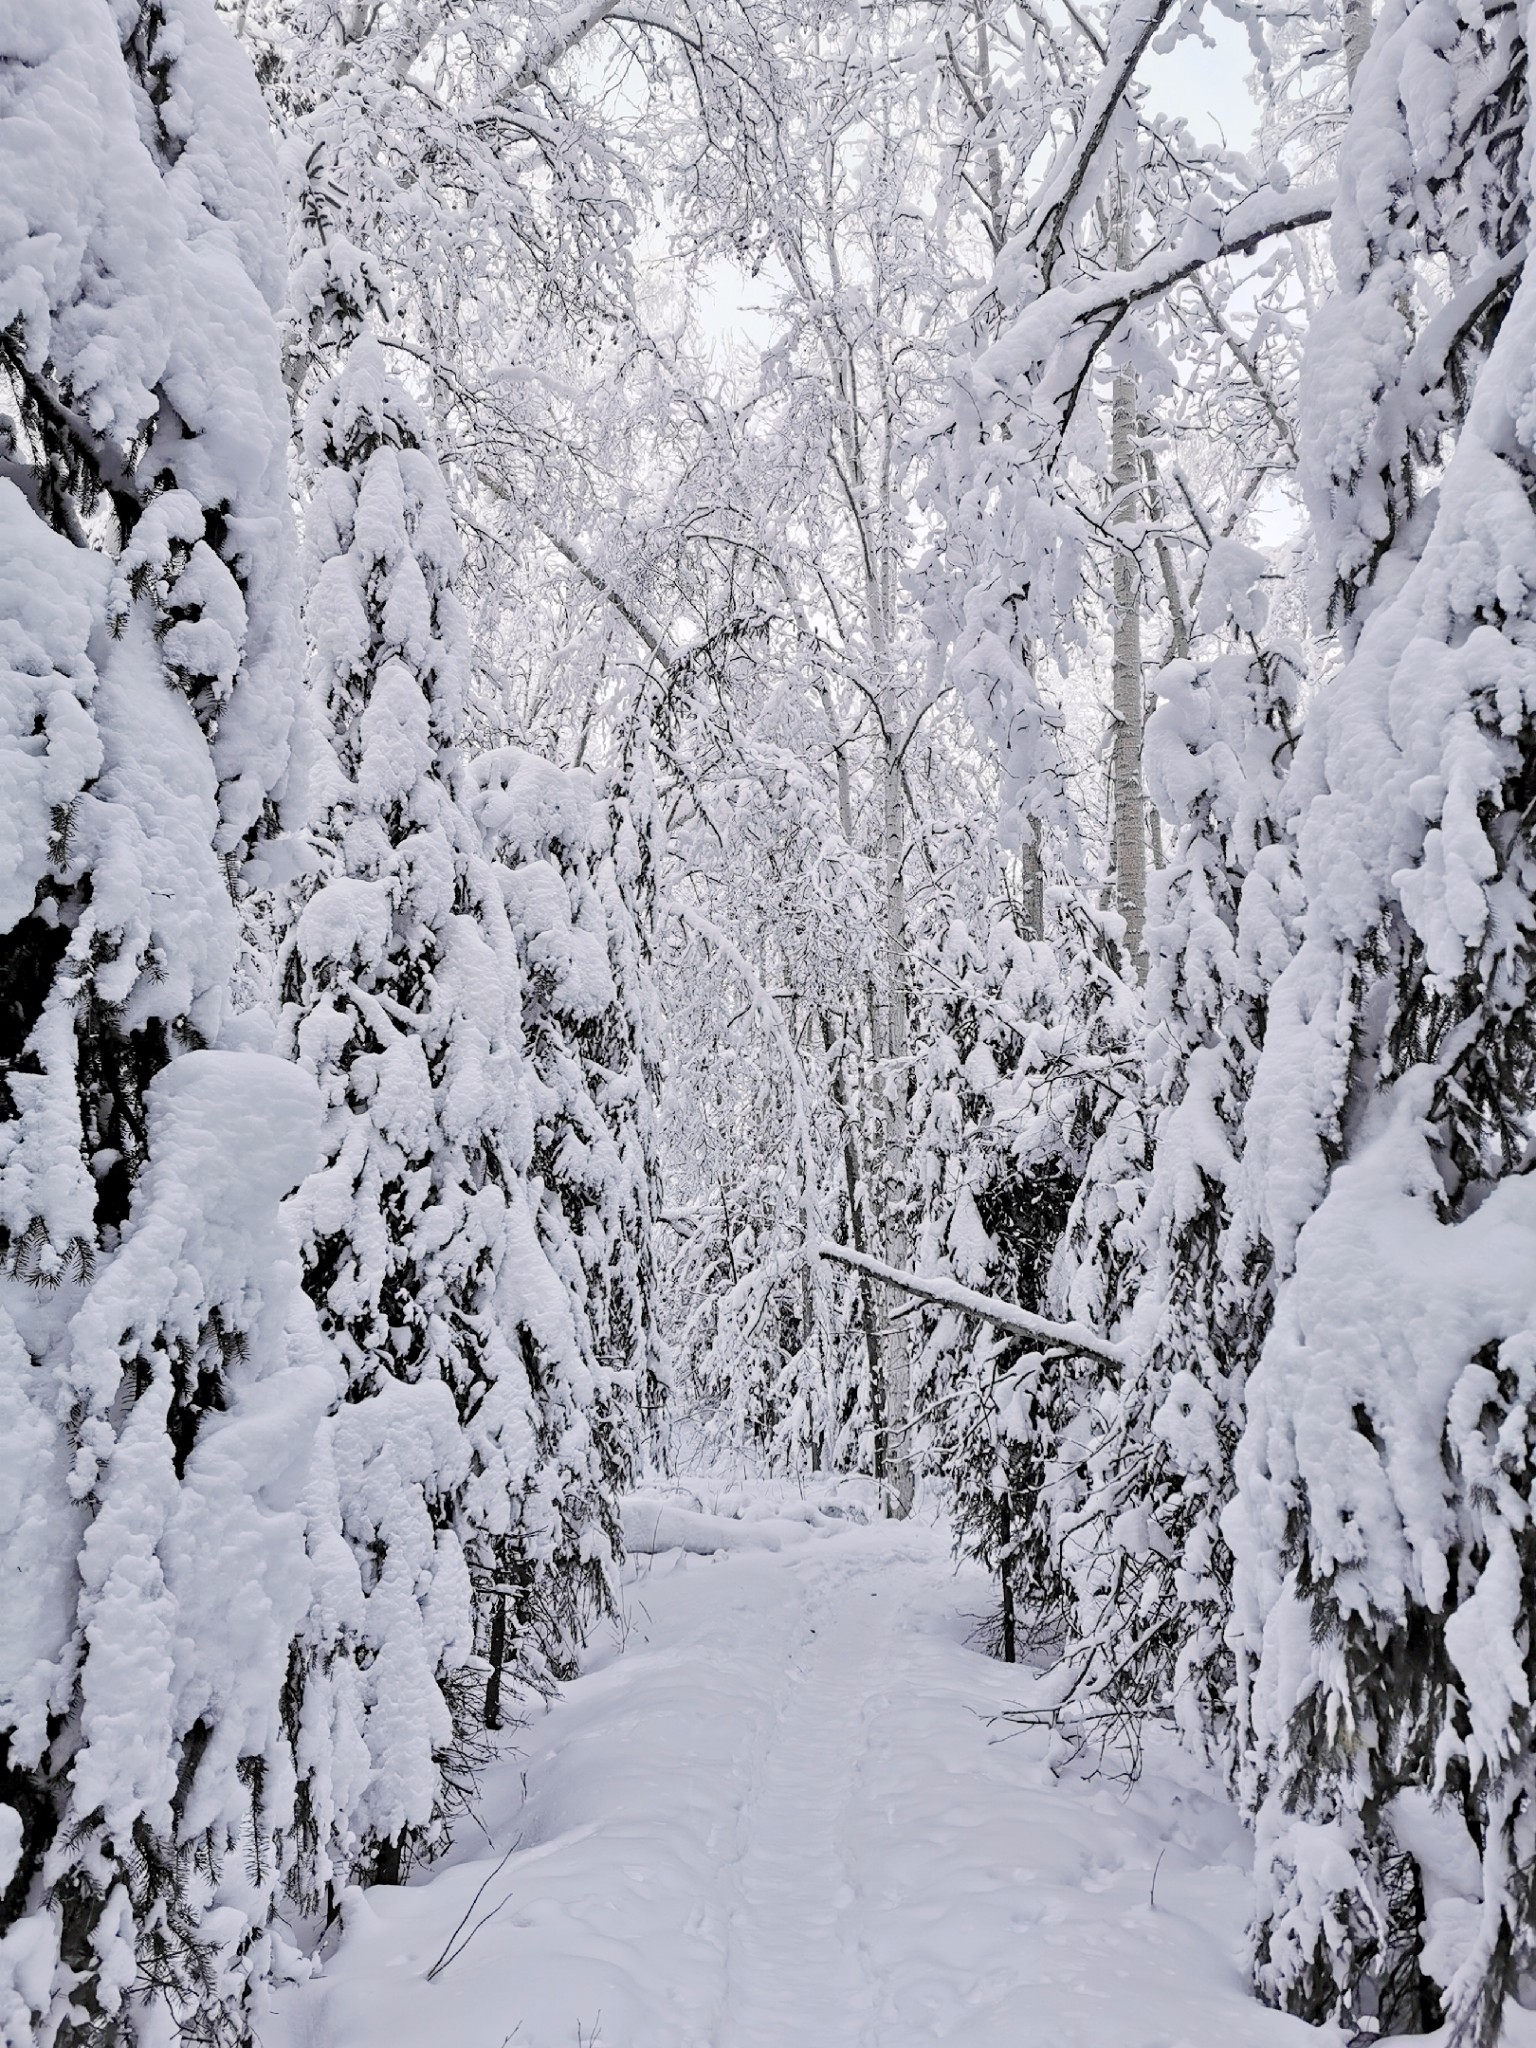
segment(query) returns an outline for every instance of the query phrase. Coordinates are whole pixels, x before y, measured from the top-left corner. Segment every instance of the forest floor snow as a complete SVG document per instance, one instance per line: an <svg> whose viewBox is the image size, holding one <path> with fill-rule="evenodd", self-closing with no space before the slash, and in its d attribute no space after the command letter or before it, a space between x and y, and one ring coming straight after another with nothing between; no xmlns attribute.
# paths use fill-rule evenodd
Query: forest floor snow
<svg viewBox="0 0 1536 2048"><path fill-rule="evenodd" d="M998 1719L1019 1698L1021 1674L967 1646L992 1592L981 1573L953 1567L942 1527L851 1520L846 1486L809 1507L783 1490L704 1501L697 1494L628 1504L629 1564L623 1617L554 1706L518 1731L486 1775L479 1827L465 1822L450 1856L404 1886L349 1893L339 1938L319 1978L284 1995L262 2033L263 2048L968 2048L1336 2048L1338 2036L1260 2008L1247 1993L1240 1962L1248 1889L1244 1836L1214 1787L1172 1750L1154 1749L1136 1784L1051 1763L1049 1734Z"/></svg>

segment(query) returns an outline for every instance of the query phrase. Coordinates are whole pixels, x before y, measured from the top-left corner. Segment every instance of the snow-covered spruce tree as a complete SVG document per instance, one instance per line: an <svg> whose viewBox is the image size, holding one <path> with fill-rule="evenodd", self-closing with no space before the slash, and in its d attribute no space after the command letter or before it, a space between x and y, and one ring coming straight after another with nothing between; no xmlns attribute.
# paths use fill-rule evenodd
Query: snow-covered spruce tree
<svg viewBox="0 0 1536 2048"><path fill-rule="evenodd" d="M242 58L203 0L21 0L0 23L0 407L0 722L0 1401L0 1544L7 1601L0 1672L0 2030L7 2044L243 2039L252 1991L280 1956L272 1924L285 1878L302 1882L293 1831L302 1703L290 1684L311 1594L306 1461L335 1382L303 1296L280 1199L314 1162L314 1093L290 1067L242 1047L261 1031L233 1014L243 958L241 895L274 880L273 837L291 800L296 697L294 551L283 470L288 432L273 311L281 289L277 186L262 107Z"/></svg>
<svg viewBox="0 0 1536 2048"><path fill-rule="evenodd" d="M421 365L422 387L440 417L459 408L459 435L480 451L452 477L479 532L519 500L502 453L525 448L525 431L481 382L488 360L500 380L510 355L559 351L561 319L578 303L587 345L597 304L617 319L616 288L622 289L623 169L608 159L578 95L549 88L545 75L607 12L551 20L517 0L498 0L468 27L454 4L394 5L369 8L254 6L243 13L247 31L263 49L274 112L287 141L293 249L289 370L296 389L312 389L347 358L362 323L373 318L383 347ZM593 1064L582 1085L599 1097L620 1154L608 1187L627 1180L621 1263L597 1278L591 1214L581 1217L579 1240L595 1272L571 1254L576 1238L545 1232L558 1207L544 1201L546 1157L532 1182L534 1060L505 1085L507 1129L491 1148L490 1178L505 1183L511 1228L520 1233L531 1205L542 1248L518 1284L528 1297L498 1304L503 1332L528 1373L530 1443L516 1528L497 1538L494 1558L471 1549L476 1579L516 1590L490 1597L491 1631L500 1642L507 1602L521 1674L543 1681L566 1665L590 1599L607 1599L615 1527L613 1489L633 1456L633 1400L654 1400L649 1270L647 1078L625 1107L651 1051L629 1067L606 1018L582 1023ZM592 836L593 886L632 894L638 919L648 921L650 843L632 830L643 779L636 771L613 795L602 848ZM501 557L477 565L482 659L505 632ZM644 1002L636 924L621 932L616 910L612 941L628 1003ZM537 507L553 517L559 462L543 424L534 432ZM430 683L437 743L456 753L463 711L440 676ZM511 963L505 985L507 1045L522 1048L516 947L499 912ZM455 861L474 857L499 888L472 819L456 814ZM553 1145L577 1203L575 1144ZM455 805L471 797L445 756L439 768ZM558 1328L547 1289L556 1267L566 1316ZM401 92L404 75L433 76L433 93ZM479 869L462 917L481 914ZM493 702L481 724L497 731L506 707ZM472 577L455 565L454 582L474 600ZM613 1054L611 1074L600 1073L599 1042ZM514 528L516 554L528 553L526 528ZM477 1172L463 1132L448 1133ZM446 1009L425 1035L452 1029ZM613 1396L625 1414L598 1413ZM480 1648L492 1649L482 1610ZM487 515L482 486L501 510ZM424 1011L438 998L408 998ZM402 1213L397 1234L416 1229ZM459 1114L443 1095L442 1117Z"/></svg>
<svg viewBox="0 0 1536 2048"><path fill-rule="evenodd" d="M1219 1519L1231 1493L1231 1457L1242 1422L1244 1381L1273 1311L1268 1244L1252 1235L1241 1175L1243 1119L1264 1034L1268 990L1294 951L1300 892L1284 820L1297 668L1285 650L1249 651L1166 667L1155 683L1161 701L1146 730L1148 784L1173 837L1167 864L1153 879L1149 912L1144 1063L1152 1152L1139 1224L1142 1274L1127 1334L1135 1364L1099 1413L1086 1520L1094 1532L1093 1609L1082 1645L1083 1687L1128 1714L1171 1709L1190 1743L1225 1753L1232 1681L1226 1637L1232 1564ZM1247 557L1242 583L1261 569L1261 557L1226 547Z"/></svg>
<svg viewBox="0 0 1536 2048"><path fill-rule="evenodd" d="M1124 921L1086 901L1080 889L1065 883L1048 892L1048 931L1060 960L1062 1055L1055 1102L1074 1171L1070 1205L1052 1251L1045 1311L1114 1337L1121 1330L1143 1275L1139 1229L1148 1147L1142 1054L1144 1026L1141 993L1124 948ZM1097 1587L1084 1516L1092 1485L1090 1455L1118 1377L1096 1357L1066 1349L1044 1353L1016 1398L1010 1428L1034 1437L1030 1457L1038 1472L1033 1573L1051 1614L1049 1639L1065 1656L1091 1636ZM1075 1691L1082 1659L1074 1654L1059 1673L1059 1689Z"/></svg>
<svg viewBox="0 0 1536 2048"><path fill-rule="evenodd" d="M1082 1102L1064 1029L1062 971L1051 943L1020 931L1012 905L1002 908L979 945L963 922L952 923L922 978L930 1000L918 1026L922 1048L913 1096L922 1221L918 1233L918 1265L1040 1313L1046 1306L1052 1258L1072 1205L1087 1146L1091 1109ZM923 1462L942 1475L953 1497L956 1538L963 1550L1001 1575L1004 1654L1013 1655L1015 1592L1023 1590L1030 1604L1029 1628L1043 1640L1060 1632L1046 1494L1048 1450L1035 1413L1044 1363L1016 1380L1005 1372L1024 1348L1020 1341L947 1310L934 1318L921 1351L916 1386Z"/></svg>
<svg viewBox="0 0 1536 2048"><path fill-rule="evenodd" d="M1175 653L1188 653L1190 564L1237 521L1290 429L1265 346L1249 345L1221 310L1231 295L1223 258L1251 250L1279 229L1320 219L1324 196L1254 185L1252 166L1220 150L1189 152L1138 100L1137 67L1159 28L1182 26L1162 0L1125 0L1051 45L1041 42L1042 70L994 75L976 123L994 195L1008 189L1006 141L1013 128L1051 152L1005 210L994 201L992 292L978 301L970 345L962 350L936 468L943 555L953 572L947 631L959 680L993 732L1006 783L1052 791L1037 775L1052 723L1040 683L1046 660L1085 668L1099 647L1113 650L1112 896L1132 956L1140 954L1146 851L1140 751L1143 629L1163 606ZM1061 1403L1051 1430L1052 1597L1065 1619L1064 1695L1085 1699L1121 1665L1126 1607L1135 1608L1151 1536L1137 1497L1150 1415L1119 1375L1076 1360L1050 1376ZM1127 1050L1122 1090L1095 1139L1054 1264L1051 1307L1059 1313L1125 1338L1146 1277L1155 1100L1142 1097L1143 1004L1127 972L1103 1019ZM1266 424L1213 454L1208 418L1228 415L1231 399L1214 391L1213 350L1227 349L1242 369ZM1153 409L1178 446L1181 512L1159 476L1167 440L1147 431ZM1160 1700L1162 1681L1139 1654L1121 1675ZM1053 72L1064 88L1039 125L1031 95ZM1096 374L1096 358L1113 346L1117 357L1106 379ZM1199 314L1181 312L1177 297L1187 281Z"/></svg>
<svg viewBox="0 0 1536 2048"><path fill-rule="evenodd" d="M466 1426L483 1417L477 1468L521 1480L532 1423L520 1364L508 1371L491 1304L504 1251L507 1193L516 1201L520 1106L515 965L493 886L452 786L467 667L465 635L451 587L459 547L417 411L388 375L376 342L359 333L306 413L305 443L314 484L306 519L307 623L313 688L329 741L312 789L319 870L283 949L284 1040L317 1081L327 1104L326 1161L294 1201L305 1247L306 1285L346 1364L347 1398L329 1433L341 1525L362 1571L362 1603L315 1647L356 1667L354 1716L368 1757L364 1775L330 1790L353 1872L390 1880L442 1840L445 1757L479 1717L465 1667L474 1647L463 1525L472 1460Z"/></svg>
<svg viewBox="0 0 1536 2048"><path fill-rule="evenodd" d="M615 1364L634 1376L628 1391L640 1425L654 1432L662 1421L671 1381L671 1365L661 1341L654 1254L655 1212L660 1198L659 1095L664 1069L664 1022L655 967L655 941L660 865L666 830L655 781L651 735L638 719L632 721L618 764L603 780L603 805L590 842L591 886L605 916L617 1004L582 1050L592 1064L592 1093L614 1140L621 1166L618 1199L609 1214L625 1218L611 1268L597 1288Z"/></svg>
<svg viewBox="0 0 1536 2048"><path fill-rule="evenodd" d="M475 1639L518 1679L539 1685L567 1667L589 1593L606 1596L613 1509L585 1443L587 1391L573 1305L538 1240L529 1067L523 1052L519 960L497 870L485 852L458 753L469 664L464 625L451 588L460 552L437 468L417 411L365 335L309 411L305 438L317 481L310 513L308 614L320 692L332 725L335 768L319 823L327 870L287 945L284 989L298 1055L320 1075L333 1109L331 1164L300 1195L312 1291L345 1340L356 1403L377 1398L415 1415L413 1443L378 1409L357 1424L358 1485L370 1500L352 1541L376 1556L392 1538L371 1516L399 1512L405 1554L379 1626L401 1627L397 1650L433 1693L452 1695L462 1733L473 1707L462 1672L469 1643L464 1561L477 1585ZM381 1678L375 1715L380 1742L406 1745L383 1771L395 1803L369 1795L381 1870L425 1846L440 1818L442 1750L450 1733L440 1697L433 1721L403 1719ZM399 1484L393 1507L377 1487Z"/></svg>
<svg viewBox="0 0 1536 2048"><path fill-rule="evenodd" d="M1266 1998L1310 2017L1375 2015L1385 2032L1421 2029L1443 1999L1454 2042L1484 2047L1531 1956L1536 1893L1531 1477L1536 1436L1536 1187L1527 1173L1536 1048L1530 1025L1536 867L1530 824L1536 777L1536 435L1536 282L1525 257L1531 147L1525 9L1389 7L1358 75L1334 237L1341 296L1313 331L1311 383L1325 397L1309 438L1307 483L1339 616L1365 620L1343 675L1319 700L1297 755L1304 942L1276 986L1248 1124L1250 1174L1284 1285L1250 1393L1234 1514L1239 1674L1253 1745L1246 1785L1258 1833L1257 1982Z"/></svg>
<svg viewBox="0 0 1536 2048"><path fill-rule="evenodd" d="M641 1426L656 1413L666 1380L656 1334L652 1237L659 1024L649 962L654 822L643 790L635 790L636 759L606 784L584 769L565 770L522 750L504 748L472 763L475 812L496 862L520 959L534 1137L529 1189L542 1245L574 1308L581 1366L552 1388L546 1432L560 1447L562 1508L597 1602L607 1600L603 1561L617 1537L614 1501L632 1474ZM587 1524L603 1535L596 1545L581 1538Z"/></svg>
<svg viewBox="0 0 1536 2048"><path fill-rule="evenodd" d="M950 927L924 978L932 992L917 1090L924 1268L1052 1317L1090 1225L1082 1219L1085 1175L1125 1119L1137 1130L1138 999L1121 974L1112 930L1064 883L1046 892L1047 935L1037 939L1020 930L1017 905L994 915L984 950L961 924ZM995 1566L1011 1558L1009 1580L1029 1609L1023 1625L1043 1648L1060 1649L1081 1634L1066 1529L1078 1519L1085 1494L1088 1420L1102 1398L1104 1367L1072 1351L1036 1352L945 1310L933 1323L923 1356L921 1409L932 1417L931 1454L955 1494L959 1535L970 1553ZM1120 1198L1106 1185L1093 1243L1103 1262L1094 1313L1120 1312L1127 1253Z"/></svg>

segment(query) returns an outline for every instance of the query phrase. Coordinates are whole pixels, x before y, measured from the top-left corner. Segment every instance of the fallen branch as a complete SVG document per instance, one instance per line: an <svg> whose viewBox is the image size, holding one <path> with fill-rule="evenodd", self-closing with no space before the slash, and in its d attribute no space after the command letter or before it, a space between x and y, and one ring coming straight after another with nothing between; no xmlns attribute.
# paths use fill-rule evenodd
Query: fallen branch
<svg viewBox="0 0 1536 2048"><path fill-rule="evenodd" d="M917 1298L972 1314L1001 1328L1050 1345L1085 1353L1123 1369L1131 1363L1127 1350L1080 1324L1055 1322L945 1278L911 1273L827 1239L815 1245L817 1256L842 1265Z"/></svg>

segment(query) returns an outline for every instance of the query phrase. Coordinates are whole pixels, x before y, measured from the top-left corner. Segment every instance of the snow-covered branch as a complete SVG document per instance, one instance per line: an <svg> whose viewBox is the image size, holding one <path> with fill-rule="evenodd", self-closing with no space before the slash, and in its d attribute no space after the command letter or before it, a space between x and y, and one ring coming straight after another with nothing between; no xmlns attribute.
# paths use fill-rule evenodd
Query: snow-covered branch
<svg viewBox="0 0 1536 2048"><path fill-rule="evenodd" d="M1131 1361L1125 1348L1076 1322L1056 1322L938 1275L919 1275L893 1266L830 1240L823 1240L814 1247L817 1256L843 1265L911 1296L979 1317L999 1327L1038 1341L1091 1355L1121 1369Z"/></svg>
<svg viewBox="0 0 1536 2048"><path fill-rule="evenodd" d="M638 610L590 560L578 546L541 520L539 530L555 551L575 569L597 594L611 607L642 643L655 661L670 675L675 666L675 657L669 653L661 636L643 617Z"/></svg>
<svg viewBox="0 0 1536 2048"><path fill-rule="evenodd" d="M1111 45L1104 51L1104 68L1085 107L1077 135L1036 201L1023 236L1024 245L1036 253L1042 277L1048 284L1066 227L1081 199L1113 121L1145 52L1171 10L1172 0L1134 0L1118 14Z"/></svg>
<svg viewBox="0 0 1536 2048"><path fill-rule="evenodd" d="M1164 295L1174 286L1224 258L1254 253L1266 240L1327 221L1335 201L1335 187L1318 184L1296 191L1263 190L1248 195L1216 219L1190 220L1178 240L1125 269L1107 271L1046 291L1028 305L978 361L976 375L981 389L1014 393L1027 386L1037 394L1036 407L1052 418L1052 439L1058 447L1098 351L1134 307Z"/></svg>

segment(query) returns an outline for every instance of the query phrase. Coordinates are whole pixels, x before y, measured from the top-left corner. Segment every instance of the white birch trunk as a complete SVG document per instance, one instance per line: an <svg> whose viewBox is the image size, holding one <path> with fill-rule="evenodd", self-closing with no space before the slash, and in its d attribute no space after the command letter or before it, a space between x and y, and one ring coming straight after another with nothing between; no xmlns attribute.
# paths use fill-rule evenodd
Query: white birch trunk
<svg viewBox="0 0 1536 2048"><path fill-rule="evenodd" d="M1343 0L1343 45L1347 80L1353 97L1353 88L1358 69L1370 42L1373 26L1371 0Z"/></svg>
<svg viewBox="0 0 1536 2048"><path fill-rule="evenodd" d="M887 1189L903 1183L910 1138L907 1113L909 1022L906 980L906 934L904 868L906 852L906 814L901 772L901 733L899 713L887 672L884 807L884 847L886 935L885 988L887 1091ZM910 1343L906 1323L892 1320L885 1333L886 1508L891 1517L904 1519L912 1507L915 1489L910 1439L911 1377ZM890 1202L884 1234L889 1262L906 1270L911 1264L913 1247L899 1201Z"/></svg>
<svg viewBox="0 0 1536 2048"><path fill-rule="evenodd" d="M1125 921L1126 945L1141 978L1145 976L1144 936L1147 874L1146 813L1142 762L1144 707L1142 660L1140 567L1135 552L1128 544L1116 546L1112 574L1113 647L1112 660L1112 706L1115 724L1111 763L1111 817L1114 906ZM1134 370L1126 365L1115 372L1112 394L1110 527L1134 528L1140 513L1137 382ZM1131 263L1130 202L1124 169L1118 178L1116 227L1117 255L1122 269Z"/></svg>

